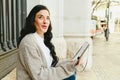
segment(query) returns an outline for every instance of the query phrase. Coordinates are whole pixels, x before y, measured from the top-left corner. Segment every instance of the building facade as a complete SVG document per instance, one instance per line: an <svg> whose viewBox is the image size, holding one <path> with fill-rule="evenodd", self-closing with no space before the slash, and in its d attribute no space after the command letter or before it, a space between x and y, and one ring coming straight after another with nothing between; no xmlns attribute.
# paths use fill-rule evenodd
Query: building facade
<svg viewBox="0 0 120 80"><path fill-rule="evenodd" d="M17 57L17 45L16 43L21 29L24 25L25 19L28 14L33 7L38 4L42 4L47 6L50 11L50 16L52 24L53 30L52 29L53 34L53 38L52 41L55 46L55 49L57 54L60 59L67 58L71 58L76 52L80 47L83 42L86 41L90 44L90 46L86 52L82 60L82 65L86 67L86 70L91 68L92 66L92 41L90 37L91 17L91 2L90 0L86 0L82 1L78 0L74 1L74 0L32 0L0 0L0 4L2 4L0 8L0 21L1 19L0 26L0 49L0 72L4 72L0 75L0 79L13 69L15 68ZM8 60L11 60L11 63L8 63ZM8 66L7 67L4 68L4 66ZM5 68L6 68L8 69L6 71ZM87 66L86 66L86 62L87 62ZM13 63L14 65L14 66L12 65ZM10 47L9 45L10 42Z"/></svg>

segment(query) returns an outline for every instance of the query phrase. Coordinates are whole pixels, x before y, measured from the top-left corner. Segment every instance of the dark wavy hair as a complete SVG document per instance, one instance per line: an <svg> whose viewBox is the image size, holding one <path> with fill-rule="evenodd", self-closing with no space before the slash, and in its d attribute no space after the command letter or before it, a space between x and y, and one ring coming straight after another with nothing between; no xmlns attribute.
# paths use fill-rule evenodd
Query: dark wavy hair
<svg viewBox="0 0 120 80"><path fill-rule="evenodd" d="M20 36L18 42L18 47L20 43L23 38L28 34L36 32L36 29L34 24L35 18L35 17L38 11L39 12L41 10L46 10L50 13L47 7L43 5L36 5L30 12L27 18L26 19L25 25L22 29L20 33ZM48 29L46 33L44 33L44 42L46 46L50 49L50 53L53 58L53 60L51 66L54 67L57 63L59 59L58 58L56 55L55 48L53 44L52 45L51 40L53 36L51 30L52 30L51 21Z"/></svg>

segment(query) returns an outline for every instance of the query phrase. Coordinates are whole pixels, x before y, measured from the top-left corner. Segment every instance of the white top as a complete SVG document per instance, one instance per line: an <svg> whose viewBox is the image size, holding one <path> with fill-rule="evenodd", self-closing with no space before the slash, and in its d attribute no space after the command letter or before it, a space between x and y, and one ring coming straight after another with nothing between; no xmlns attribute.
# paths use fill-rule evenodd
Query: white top
<svg viewBox="0 0 120 80"><path fill-rule="evenodd" d="M52 61L53 59L51 55L50 54L50 49L49 51L48 47L46 47L45 43L44 45L44 39L37 34L37 32L35 32L34 35L37 40L39 46L42 50L46 59L48 67L51 67Z"/></svg>

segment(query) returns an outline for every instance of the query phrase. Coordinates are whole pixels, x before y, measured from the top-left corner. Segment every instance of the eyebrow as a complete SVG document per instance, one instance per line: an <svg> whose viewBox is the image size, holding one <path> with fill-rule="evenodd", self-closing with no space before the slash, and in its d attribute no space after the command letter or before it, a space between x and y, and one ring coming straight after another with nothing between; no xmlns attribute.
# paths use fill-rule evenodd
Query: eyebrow
<svg viewBox="0 0 120 80"><path fill-rule="evenodd" d="M45 16L43 14L39 14L36 16ZM46 17L51 17L49 15Z"/></svg>
<svg viewBox="0 0 120 80"><path fill-rule="evenodd" d="M37 16L44 16L42 14L38 14Z"/></svg>

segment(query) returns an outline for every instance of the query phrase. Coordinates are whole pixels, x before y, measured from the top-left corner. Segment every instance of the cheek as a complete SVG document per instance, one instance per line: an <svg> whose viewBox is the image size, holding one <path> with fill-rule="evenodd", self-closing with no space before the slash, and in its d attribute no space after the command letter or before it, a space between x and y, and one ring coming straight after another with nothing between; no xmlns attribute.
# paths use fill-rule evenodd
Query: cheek
<svg viewBox="0 0 120 80"><path fill-rule="evenodd" d="M49 24L50 26L50 21Z"/></svg>
<svg viewBox="0 0 120 80"><path fill-rule="evenodd" d="M39 25L41 23L37 20L35 21L36 25Z"/></svg>
<svg viewBox="0 0 120 80"><path fill-rule="evenodd" d="M36 27L40 26L40 21L35 20L37 21L34 22L34 24Z"/></svg>
<svg viewBox="0 0 120 80"><path fill-rule="evenodd" d="M48 23L48 26L50 26L50 20Z"/></svg>
<svg viewBox="0 0 120 80"><path fill-rule="evenodd" d="M38 22L36 22L34 24L37 31L39 28L40 28Z"/></svg>

